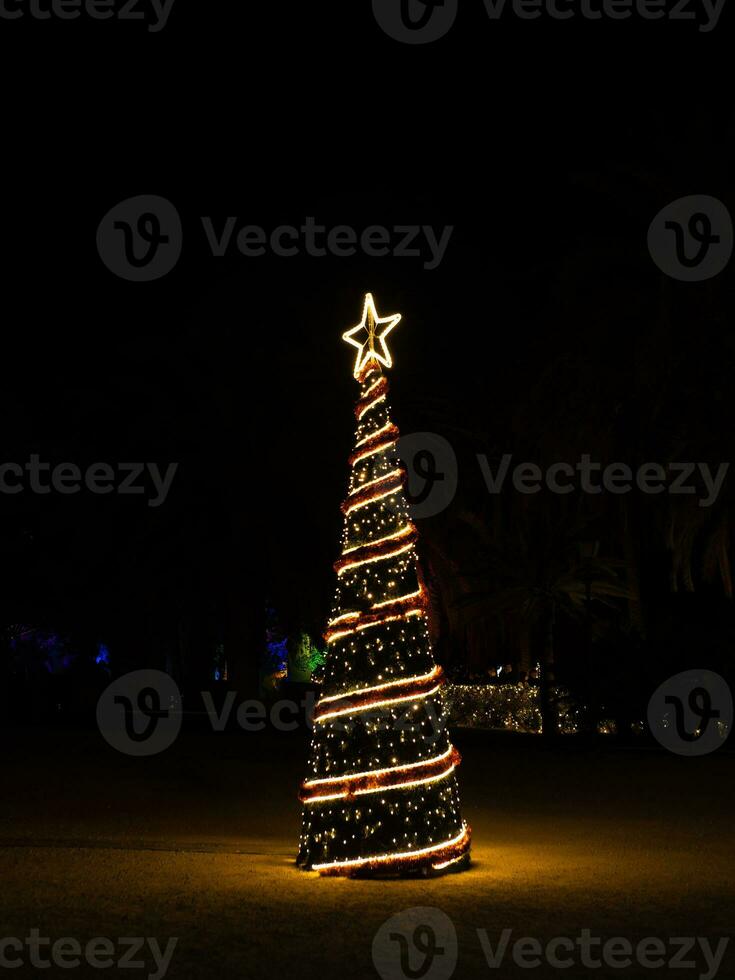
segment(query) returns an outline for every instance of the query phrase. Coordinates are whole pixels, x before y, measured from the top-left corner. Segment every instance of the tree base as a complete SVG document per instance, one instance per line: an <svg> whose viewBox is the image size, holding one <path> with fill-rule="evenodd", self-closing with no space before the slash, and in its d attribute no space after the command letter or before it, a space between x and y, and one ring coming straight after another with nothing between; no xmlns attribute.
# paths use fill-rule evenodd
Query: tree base
<svg viewBox="0 0 735 980"><path fill-rule="evenodd" d="M408 866L404 868L387 869L383 868L373 870L363 869L355 870L347 876L356 879L370 879L379 880L423 878L437 878L449 874L458 873L468 869L471 863L469 851L447 864L441 861L439 866L430 864Z"/></svg>
<svg viewBox="0 0 735 980"><path fill-rule="evenodd" d="M446 848L433 855L403 856L388 863L383 860L372 863L367 862L357 867L343 864L334 864L326 867L314 866L307 863L300 854L296 862L297 866L306 871L318 871L321 876L336 876L360 879L432 878L466 870L470 865L470 830L467 826L462 840L450 848Z"/></svg>

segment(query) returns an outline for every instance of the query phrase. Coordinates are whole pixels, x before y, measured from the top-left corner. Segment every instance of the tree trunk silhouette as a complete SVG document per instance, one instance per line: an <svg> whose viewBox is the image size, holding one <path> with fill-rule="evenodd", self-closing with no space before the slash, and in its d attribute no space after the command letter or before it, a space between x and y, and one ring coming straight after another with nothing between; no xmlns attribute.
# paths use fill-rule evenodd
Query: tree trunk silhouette
<svg viewBox="0 0 735 980"><path fill-rule="evenodd" d="M552 599L543 626L543 653L542 672L540 690L540 706L542 725L542 733L545 738L554 738L558 733L558 722L556 702L554 691L556 687L555 664L554 633L556 610L556 603Z"/></svg>

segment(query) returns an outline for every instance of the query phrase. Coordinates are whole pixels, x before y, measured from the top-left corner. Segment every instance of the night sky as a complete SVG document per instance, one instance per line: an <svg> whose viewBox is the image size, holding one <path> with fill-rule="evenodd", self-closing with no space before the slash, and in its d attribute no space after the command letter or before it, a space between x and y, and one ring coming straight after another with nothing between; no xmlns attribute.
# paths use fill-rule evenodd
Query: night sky
<svg viewBox="0 0 735 980"><path fill-rule="evenodd" d="M481 4L467 5L447 38L425 46L398 45L377 27L367 3L335 5L175 5L165 30L151 34L141 22L3 22L0 41L6 96L3 109L4 460L24 463L34 451L54 462L146 460L180 464L166 505L151 510L144 498L4 496L0 518L4 548L0 618L112 636L132 663L153 663L180 615L217 620L223 594L258 622L266 597L277 602L285 618L319 632L328 613L356 390L341 332L358 320L364 291L374 292L380 311L404 314L391 340L396 367L391 375L393 414L402 431L437 431L454 442L460 462L460 505L483 496L475 453L523 452L527 458L566 459L597 450L599 435L618 425L618 447L632 444L649 407L643 393L662 387L694 425L704 458L730 459L732 268L705 284L680 284L662 275L645 248L648 225L664 204L685 194L708 193L733 206L733 115L725 79L728 11L709 34L690 23L487 20ZM323 226L453 225L447 252L436 269L425 269L422 257L252 257L211 255L201 217L220 228L228 216L269 229L313 217ZM124 282L104 267L95 245L96 227L114 204L139 194L161 194L177 207L184 227L182 259L170 274L152 283ZM669 413L644 448L656 458L675 442L681 419ZM563 411L566 399L574 424L556 439L545 423Z"/></svg>

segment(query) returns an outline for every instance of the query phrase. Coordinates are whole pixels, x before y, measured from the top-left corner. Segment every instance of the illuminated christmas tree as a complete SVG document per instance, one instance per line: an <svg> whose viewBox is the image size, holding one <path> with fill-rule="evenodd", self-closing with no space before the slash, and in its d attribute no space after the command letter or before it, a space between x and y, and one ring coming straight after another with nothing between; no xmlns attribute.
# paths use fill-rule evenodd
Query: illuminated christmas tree
<svg viewBox="0 0 735 980"><path fill-rule="evenodd" d="M388 385L381 366L392 367L385 338L400 320L400 314L379 318L371 294L366 295L362 320L342 337L358 349L353 373L361 388L355 411L357 421L348 492L343 508L342 555L335 564L338 585L325 638L327 652L322 691L315 710L309 773L299 793L304 806L298 865L327 874L369 875L388 874L436 874L464 869L469 863L470 828L462 821L455 770L460 756L449 740L442 692L443 674L433 659L426 615L427 600L416 555L417 530L411 520L404 490L404 472L397 458L398 429L391 421L387 397Z"/></svg>

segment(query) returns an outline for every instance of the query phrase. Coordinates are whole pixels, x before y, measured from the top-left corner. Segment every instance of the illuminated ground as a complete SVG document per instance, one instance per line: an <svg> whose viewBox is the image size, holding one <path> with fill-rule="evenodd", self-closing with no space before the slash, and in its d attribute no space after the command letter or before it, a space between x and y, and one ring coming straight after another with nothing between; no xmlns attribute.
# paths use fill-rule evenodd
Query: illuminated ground
<svg viewBox="0 0 735 980"><path fill-rule="evenodd" d="M296 871L292 863L300 820L295 794L305 748L299 737L207 736L182 738L170 752L146 761L118 756L91 736L22 739L3 768L4 791L0 811L0 936L23 936L35 925L52 937L131 936L180 937L168 976L202 978L376 977L370 950L375 931L392 912L418 905L439 906L454 920L460 942L458 977L529 976L508 958L501 969L489 970L475 930L485 928L493 944L504 928L513 928L513 937L576 937L584 927L603 937L728 936L735 896L735 755L722 753L695 761L654 751L576 746L571 751L547 750L536 740L457 734L465 759L460 771L465 813L475 832L472 870L435 880L379 882L321 878ZM582 965L559 972L543 966L530 976L592 976ZM595 976L640 977L642 970L596 971ZM735 952L729 950L719 975L732 978ZM100 970L59 971L62 976L100 976ZM697 977L703 969L675 971L680 978Z"/></svg>

